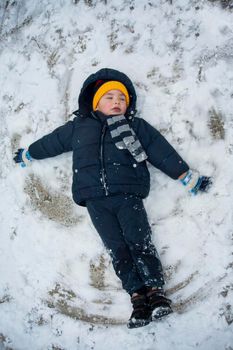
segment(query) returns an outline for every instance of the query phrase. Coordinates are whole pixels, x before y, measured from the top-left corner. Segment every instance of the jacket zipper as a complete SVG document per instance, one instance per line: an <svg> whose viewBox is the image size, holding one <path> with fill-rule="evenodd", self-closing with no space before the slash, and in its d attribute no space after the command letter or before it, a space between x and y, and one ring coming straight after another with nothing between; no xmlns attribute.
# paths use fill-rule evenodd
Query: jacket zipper
<svg viewBox="0 0 233 350"><path fill-rule="evenodd" d="M105 123L102 129L101 136L100 157L101 159L101 172L102 180L105 192L105 194L107 197L109 193L108 192L106 180L106 177L104 165L104 150L103 146L105 134L106 133L106 129L107 125Z"/></svg>

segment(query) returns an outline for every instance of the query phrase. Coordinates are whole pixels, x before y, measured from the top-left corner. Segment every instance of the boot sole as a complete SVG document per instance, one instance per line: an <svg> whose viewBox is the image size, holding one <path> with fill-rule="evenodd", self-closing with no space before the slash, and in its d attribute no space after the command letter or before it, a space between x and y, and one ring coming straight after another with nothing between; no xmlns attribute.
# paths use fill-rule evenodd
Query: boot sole
<svg viewBox="0 0 233 350"><path fill-rule="evenodd" d="M135 321L128 321L127 326L130 329L136 328L143 327L147 325L151 322L151 318L147 320L139 319L135 319Z"/></svg>
<svg viewBox="0 0 233 350"><path fill-rule="evenodd" d="M173 311L171 308L172 307L166 306L160 306L153 310L151 318L151 321L154 321L159 320L168 315L174 312Z"/></svg>

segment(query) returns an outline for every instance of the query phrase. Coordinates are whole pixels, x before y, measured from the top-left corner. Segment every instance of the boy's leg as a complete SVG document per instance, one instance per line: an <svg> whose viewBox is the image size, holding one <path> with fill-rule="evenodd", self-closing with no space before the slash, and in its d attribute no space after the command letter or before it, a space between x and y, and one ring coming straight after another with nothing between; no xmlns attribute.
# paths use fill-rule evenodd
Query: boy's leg
<svg viewBox="0 0 233 350"><path fill-rule="evenodd" d="M87 201L87 208L92 221L104 244L108 250L111 256L114 269L117 275L120 279L122 283L123 288L130 294L142 287L145 284L140 275L126 243L122 234L122 231L117 218L112 209L112 203L114 200L110 197L92 200Z"/></svg>
<svg viewBox="0 0 233 350"><path fill-rule="evenodd" d="M122 199L120 208L118 212L118 219L123 232L124 237L128 245L130 252L141 278L146 286L162 288L164 284L164 280L162 266L157 252L151 240L151 230L143 203L142 199L132 195L125 195Z"/></svg>

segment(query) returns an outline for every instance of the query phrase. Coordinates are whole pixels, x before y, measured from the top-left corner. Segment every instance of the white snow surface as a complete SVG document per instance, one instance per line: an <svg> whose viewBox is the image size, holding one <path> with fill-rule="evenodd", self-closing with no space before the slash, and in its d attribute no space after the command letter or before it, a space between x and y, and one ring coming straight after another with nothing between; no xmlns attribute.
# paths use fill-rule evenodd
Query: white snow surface
<svg viewBox="0 0 233 350"><path fill-rule="evenodd" d="M0 206L0 349L29 350L82 350L86 349L103 350L108 349L143 350L233 349L233 227L232 223L233 151L233 14L231 10L221 8L220 3L201 0L152 1L116 0L102 1L2 0L0 7L0 100L0 134L1 138L0 189L1 193ZM130 300L113 271L108 255L88 216L86 209L72 204L73 216L81 219L74 225L66 225L48 217L34 206L26 188L35 175L50 193L71 197L71 154L34 162L30 168L20 168L11 160L17 147L26 147L40 137L73 118L72 112L78 108L78 95L82 84L88 75L104 67L114 68L124 72L133 80L138 96L138 114L160 130L193 169L213 177L213 185L208 193L191 197L179 182L173 180L149 165L151 176L151 193L144 202L153 231L153 240L158 250L167 275L166 289L177 308L173 314L162 321L134 330L127 329L126 323L131 311ZM215 110L224 124L224 137L215 137L209 128L211 110ZM90 265L101 266L101 258L103 262L104 285L100 288L94 283ZM80 310L79 317L66 314L56 301L61 297L64 304Z"/></svg>

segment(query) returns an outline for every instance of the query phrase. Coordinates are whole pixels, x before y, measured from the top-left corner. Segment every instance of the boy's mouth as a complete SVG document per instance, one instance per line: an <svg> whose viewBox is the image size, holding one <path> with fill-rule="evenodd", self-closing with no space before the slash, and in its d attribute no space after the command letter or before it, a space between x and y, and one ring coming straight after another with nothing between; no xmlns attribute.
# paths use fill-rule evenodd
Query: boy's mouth
<svg viewBox="0 0 233 350"><path fill-rule="evenodd" d="M116 107L112 109L114 112L120 112L122 110L120 108Z"/></svg>

